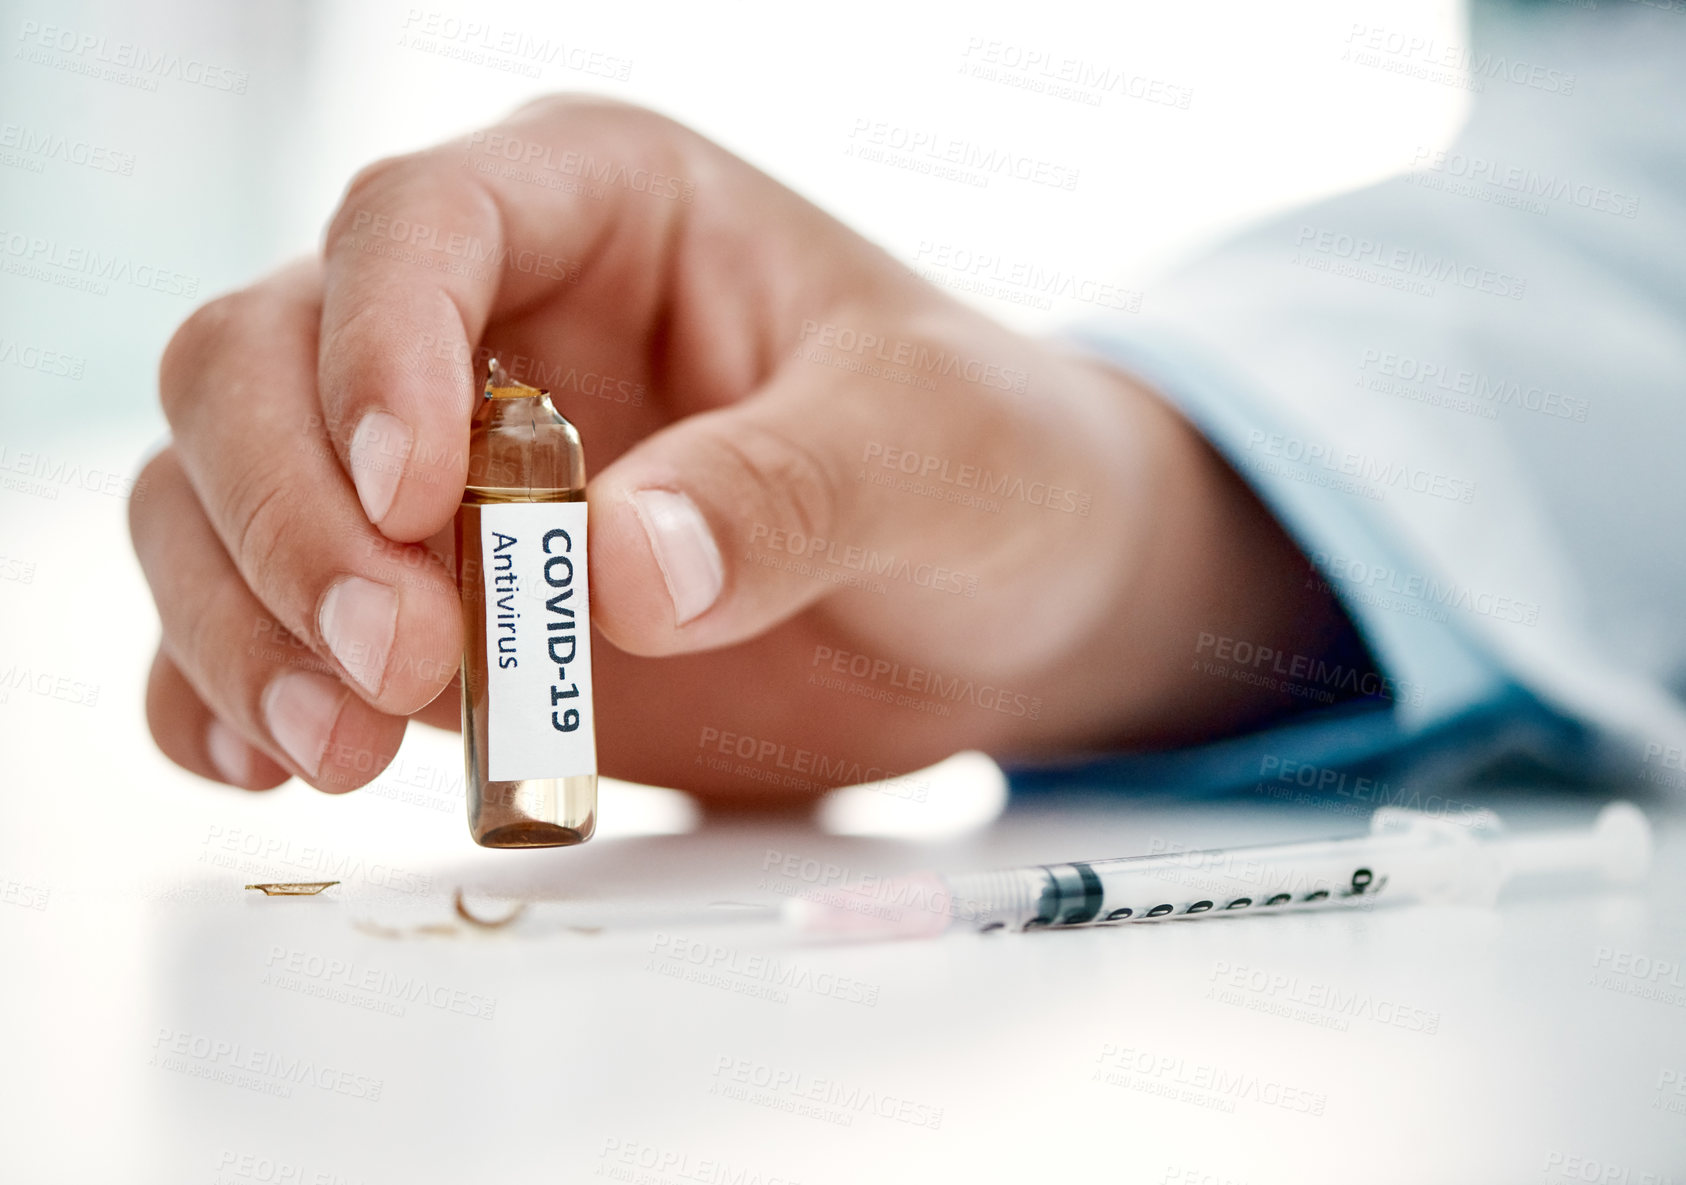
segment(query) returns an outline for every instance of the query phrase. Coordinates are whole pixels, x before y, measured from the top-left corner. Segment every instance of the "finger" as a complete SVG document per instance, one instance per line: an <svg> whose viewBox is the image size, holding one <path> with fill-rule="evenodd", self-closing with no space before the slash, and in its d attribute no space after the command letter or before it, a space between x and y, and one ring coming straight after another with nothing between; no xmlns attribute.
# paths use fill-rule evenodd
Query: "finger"
<svg viewBox="0 0 1686 1185"><path fill-rule="evenodd" d="M999 516L959 514L946 501L902 495L861 480L861 458L887 441L1002 470L1003 449L1021 448L1025 435L1009 429L1015 413L977 392L942 389L911 395L794 360L759 395L730 407L688 418L645 440L602 472L591 486L593 620L613 643L636 654L661 655L726 646L759 634L823 598L893 594L898 601L975 596L980 574L996 564L1014 523Z"/></svg>
<svg viewBox="0 0 1686 1185"><path fill-rule="evenodd" d="M342 791L364 784L383 769L396 751L406 725L403 719L378 712L349 691L331 668L277 623L249 591L203 512L173 449L166 449L144 469L148 498L131 502L131 530L137 554L157 604L163 629L162 651L207 711L286 770L325 790ZM167 694L158 703L159 741L169 755L198 772L207 767L193 764L202 743L208 760L210 742L174 730L200 724Z"/></svg>
<svg viewBox="0 0 1686 1185"><path fill-rule="evenodd" d="M407 714L436 698L460 665L460 604L451 575L422 549L391 543L368 523L325 435L315 391L318 280L313 266L303 266L207 306L191 317L171 342L160 369L161 395L175 434L175 453L224 548L247 585L288 634L302 639L369 703L394 716Z"/></svg>
<svg viewBox="0 0 1686 1185"><path fill-rule="evenodd" d="M516 313L579 280L587 262L617 285L594 300L585 293L558 319L557 334L605 336L600 310L612 307L616 323L639 326L653 319L660 306L660 262L682 205L672 202L597 200L578 187L553 189L500 180L463 166L473 161L460 143L378 163L356 177L328 228L324 250L326 283L321 327L320 384L325 417L368 519L394 540L416 541L439 529L456 510L465 481L467 425L476 386L470 362L491 317ZM581 149L672 174L676 138L650 135L656 116L612 105L580 104ZM554 104L521 112L495 134L538 139L554 135ZM423 355L455 361L445 366L417 364ZM641 328L618 336L644 343ZM619 253L618 263L604 265L605 252Z"/></svg>
<svg viewBox="0 0 1686 1185"><path fill-rule="evenodd" d="M162 752L173 761L199 776L252 790L270 789L288 780L291 773L248 742L234 729L216 718L163 649L158 650L151 668L146 695L146 709L149 726Z"/></svg>

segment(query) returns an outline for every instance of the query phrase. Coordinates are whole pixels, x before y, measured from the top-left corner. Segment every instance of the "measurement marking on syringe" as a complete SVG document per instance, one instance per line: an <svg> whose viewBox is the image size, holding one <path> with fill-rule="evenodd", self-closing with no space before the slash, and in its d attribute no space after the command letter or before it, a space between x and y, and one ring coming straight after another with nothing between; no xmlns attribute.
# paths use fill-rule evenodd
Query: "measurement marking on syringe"
<svg viewBox="0 0 1686 1185"><path fill-rule="evenodd" d="M906 879L909 892L916 888L934 904L905 910L891 930L912 936L938 933L953 921L968 921L982 928L1061 928L1223 912L1364 907L1385 902L1458 900L1489 901L1511 875L1596 870L1619 884L1642 876L1651 855L1650 829L1644 815L1629 802L1606 805L1591 830L1544 836L1507 836L1491 817L1478 829L1391 808L1377 811L1368 836L1237 849L1163 854L1000 870L947 877L929 873ZM834 906L837 917L807 918L807 924L856 934L860 920L854 906ZM1212 870L1212 876L1190 879L1188 867ZM867 889L852 894L866 901Z"/></svg>

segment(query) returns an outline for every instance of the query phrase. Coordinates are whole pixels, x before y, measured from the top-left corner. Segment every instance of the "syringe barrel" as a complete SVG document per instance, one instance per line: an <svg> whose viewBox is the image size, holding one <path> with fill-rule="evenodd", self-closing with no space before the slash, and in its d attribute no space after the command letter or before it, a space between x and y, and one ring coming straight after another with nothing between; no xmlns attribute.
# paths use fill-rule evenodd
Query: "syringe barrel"
<svg viewBox="0 0 1686 1185"><path fill-rule="evenodd" d="M1457 899L1478 895L1493 861L1480 843L1435 829L1340 840L1231 850L1168 852L1149 856L1068 863L949 878L955 923L983 928L1088 925L1291 909L1351 907L1379 900Z"/></svg>
<svg viewBox="0 0 1686 1185"><path fill-rule="evenodd" d="M1650 828L1643 814L1629 802L1606 805L1595 828L1581 834L1508 837L1489 811L1466 819L1449 819L1388 807L1374 813L1370 834L1348 839L1220 850L1174 850L1151 855L943 876L927 872L828 893L824 899L792 899L783 911L795 925L813 932L894 934L905 937L932 936L953 925L983 929L1075 926L1359 906L1381 901L1490 902L1509 876L1596 869L1618 883L1642 877L1651 853Z"/></svg>

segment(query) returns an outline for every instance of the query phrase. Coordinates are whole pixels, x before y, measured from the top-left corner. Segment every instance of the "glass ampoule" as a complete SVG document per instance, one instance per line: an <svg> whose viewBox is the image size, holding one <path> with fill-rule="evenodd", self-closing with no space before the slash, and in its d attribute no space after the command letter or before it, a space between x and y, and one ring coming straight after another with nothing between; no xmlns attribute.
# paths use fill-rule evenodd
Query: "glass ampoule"
<svg viewBox="0 0 1686 1185"><path fill-rule="evenodd" d="M554 408L547 392L516 381L493 359L470 425L467 486L455 521L457 578L464 610L463 715L466 796L470 831L477 844L497 848L547 847L582 843L594 833L597 782L588 607L584 457L577 430Z"/></svg>

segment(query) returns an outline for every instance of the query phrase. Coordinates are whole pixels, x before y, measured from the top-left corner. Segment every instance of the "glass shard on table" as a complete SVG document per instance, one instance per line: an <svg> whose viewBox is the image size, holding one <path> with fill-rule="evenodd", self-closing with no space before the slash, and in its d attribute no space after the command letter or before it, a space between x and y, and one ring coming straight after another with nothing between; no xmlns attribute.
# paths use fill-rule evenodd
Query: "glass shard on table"
<svg viewBox="0 0 1686 1185"><path fill-rule="evenodd" d="M259 890L267 896L292 896L315 895L340 882L336 881L321 882L261 883L248 884L244 887L249 890Z"/></svg>

